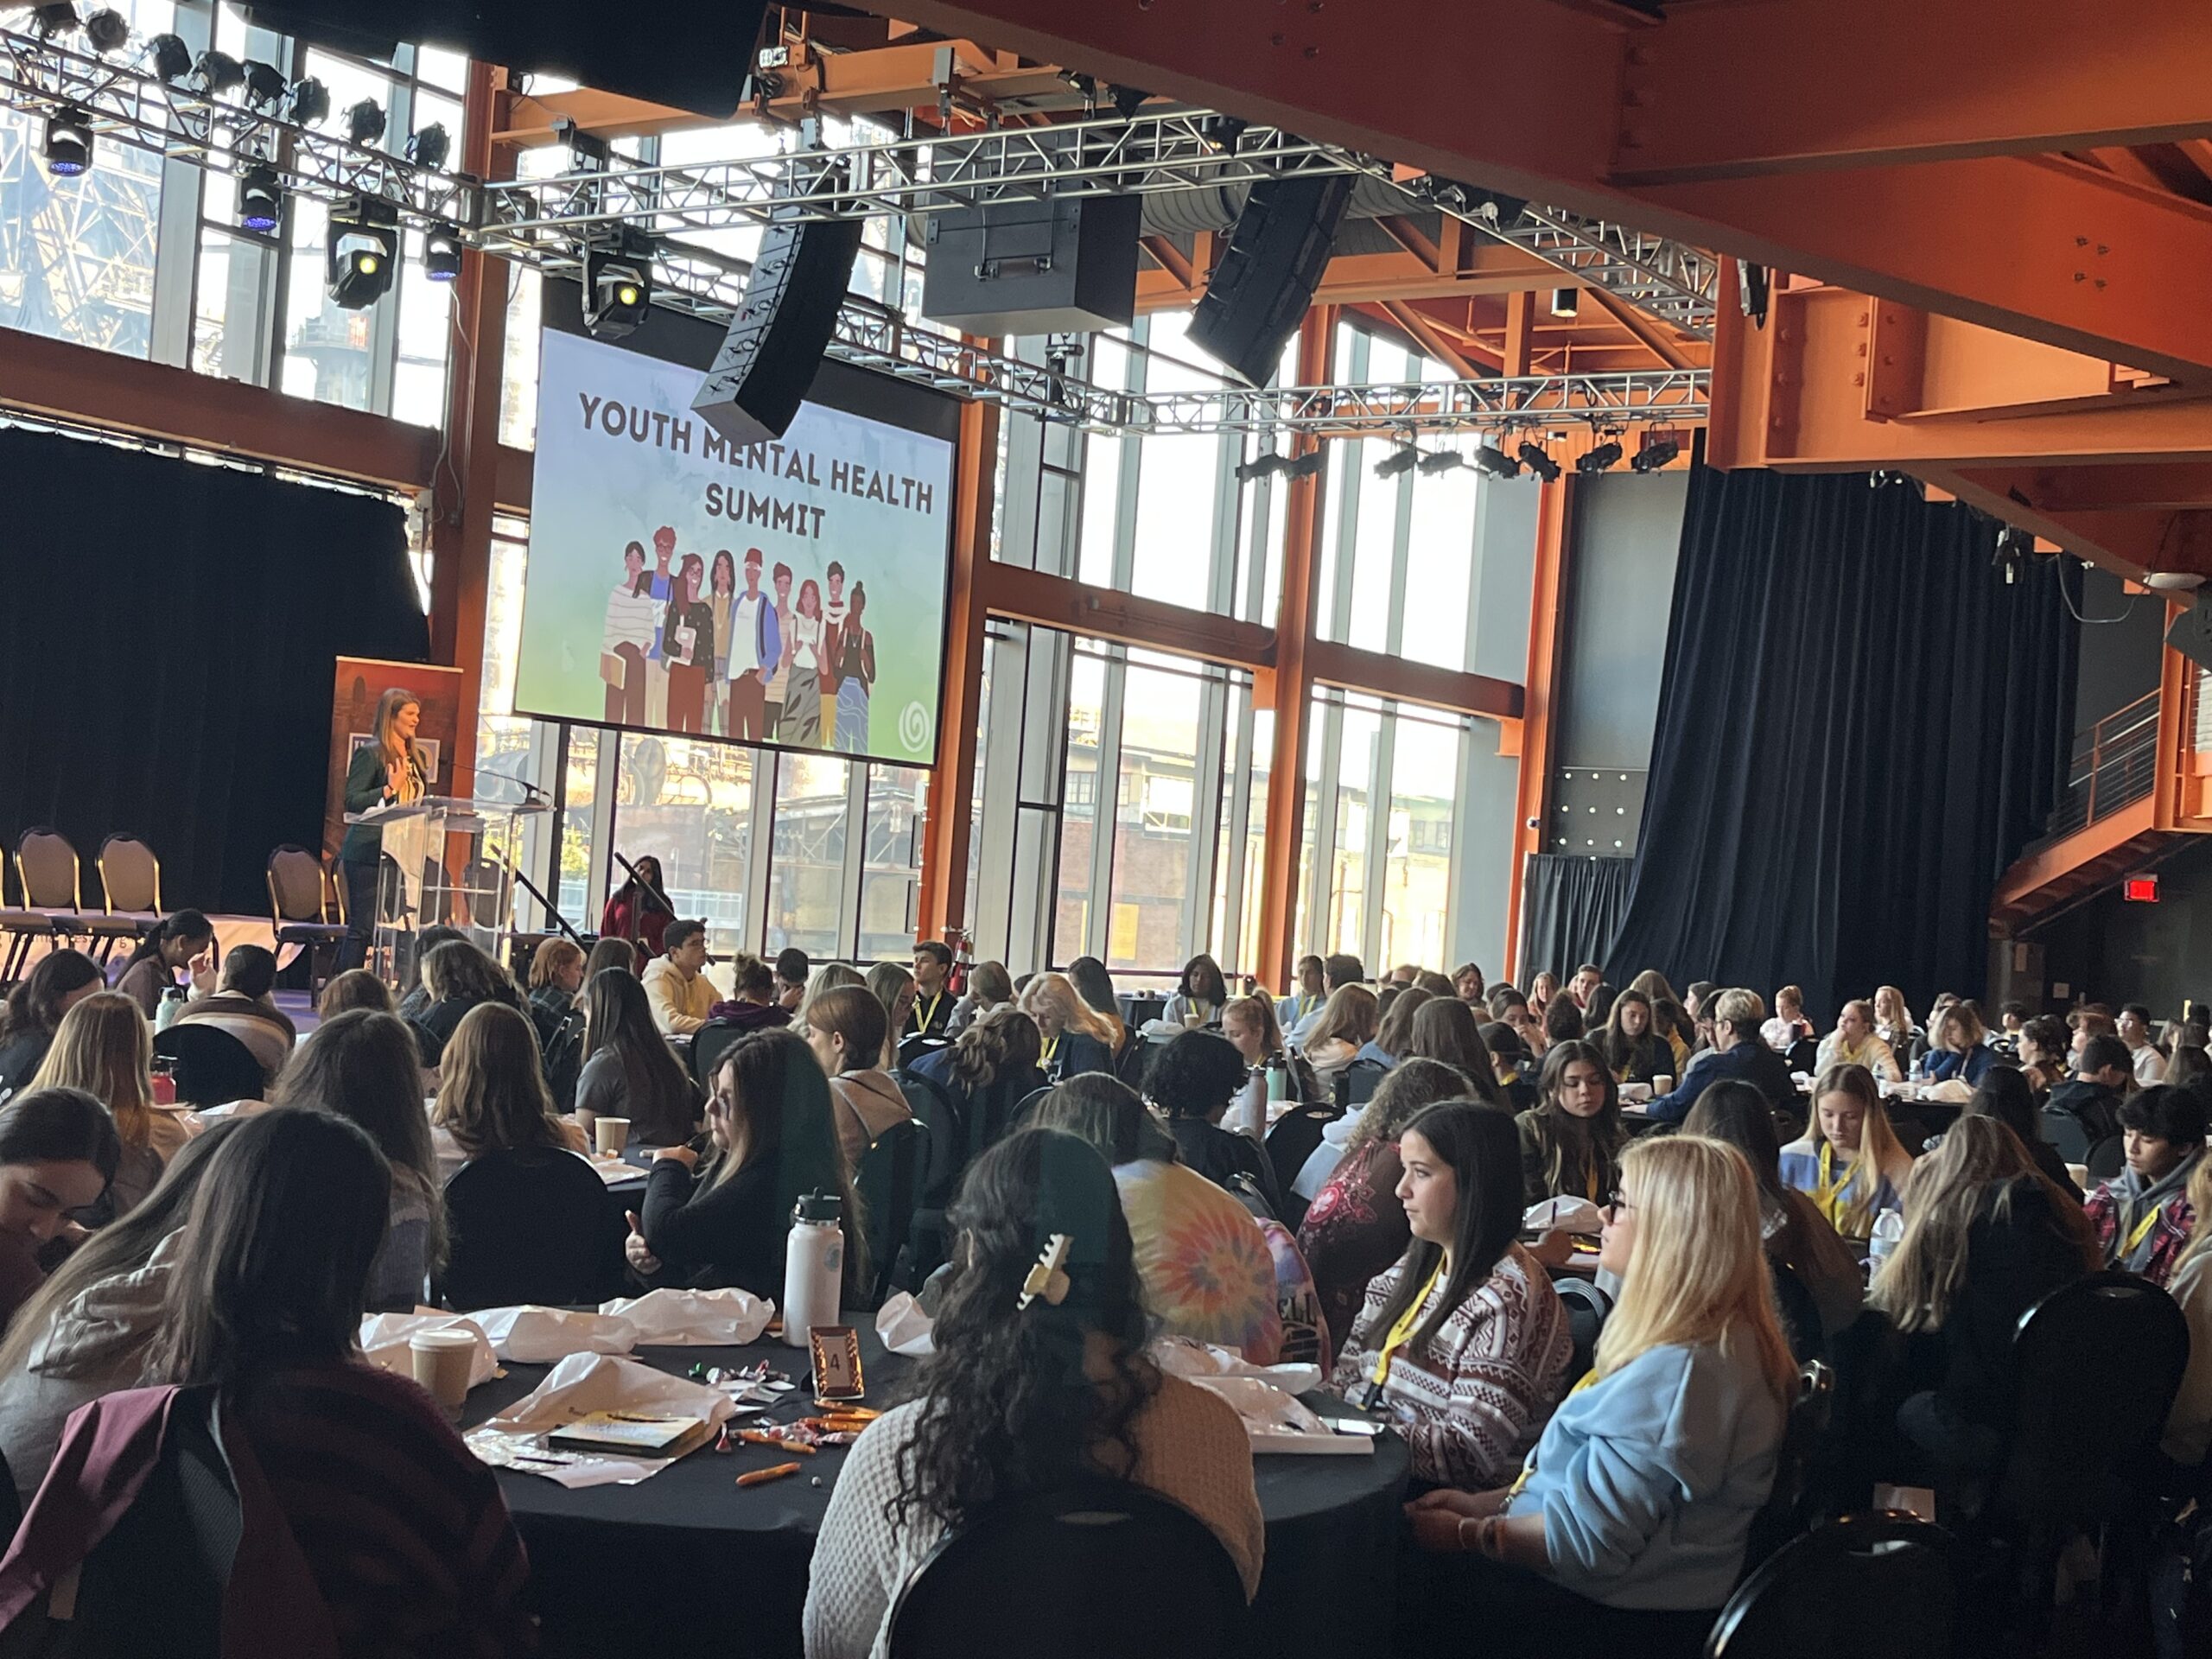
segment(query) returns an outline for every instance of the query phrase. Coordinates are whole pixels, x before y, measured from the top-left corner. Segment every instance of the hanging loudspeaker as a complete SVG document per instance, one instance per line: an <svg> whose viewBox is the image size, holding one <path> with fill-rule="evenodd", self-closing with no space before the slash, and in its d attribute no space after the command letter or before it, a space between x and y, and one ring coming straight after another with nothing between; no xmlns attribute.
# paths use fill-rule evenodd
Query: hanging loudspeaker
<svg viewBox="0 0 2212 1659"><path fill-rule="evenodd" d="M1267 384L1312 300L1328 260L1354 181L1349 174L1269 179L1254 185L1236 222L1228 251L1221 258L1190 324L1187 339L1252 385Z"/></svg>
<svg viewBox="0 0 2212 1659"><path fill-rule="evenodd" d="M733 445L780 438L791 423L824 354L851 278L861 240L862 220L856 219L775 223L766 232L741 306L694 403L694 410Z"/></svg>

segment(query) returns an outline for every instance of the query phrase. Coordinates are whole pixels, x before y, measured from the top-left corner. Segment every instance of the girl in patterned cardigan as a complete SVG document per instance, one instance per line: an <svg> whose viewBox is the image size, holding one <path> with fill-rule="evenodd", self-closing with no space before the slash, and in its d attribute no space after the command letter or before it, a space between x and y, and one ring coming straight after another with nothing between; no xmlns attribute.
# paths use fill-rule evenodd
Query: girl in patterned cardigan
<svg viewBox="0 0 2212 1659"><path fill-rule="evenodd" d="M1513 1117L1503 1109L1463 1102L1431 1107L1402 1131L1397 1153L1405 1171L1395 1194L1404 1209L1414 1241L1399 1263L1373 1281L1335 1374L1335 1387L1355 1402L1388 1408L1409 1445L1415 1478L1454 1486L1497 1484L1520 1462L1562 1395L1572 1345L1567 1315L1545 1269L1516 1242L1522 1215L1519 1146Z"/></svg>

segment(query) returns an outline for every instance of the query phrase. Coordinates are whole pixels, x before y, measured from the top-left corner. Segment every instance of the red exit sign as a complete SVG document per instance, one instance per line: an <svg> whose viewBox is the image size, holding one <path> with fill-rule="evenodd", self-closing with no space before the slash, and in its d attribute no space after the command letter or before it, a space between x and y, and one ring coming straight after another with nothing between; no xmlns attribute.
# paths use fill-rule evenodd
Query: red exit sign
<svg viewBox="0 0 2212 1659"><path fill-rule="evenodd" d="M2124 900L2133 902L2158 903L2158 879L2154 874L2128 878L2124 881Z"/></svg>

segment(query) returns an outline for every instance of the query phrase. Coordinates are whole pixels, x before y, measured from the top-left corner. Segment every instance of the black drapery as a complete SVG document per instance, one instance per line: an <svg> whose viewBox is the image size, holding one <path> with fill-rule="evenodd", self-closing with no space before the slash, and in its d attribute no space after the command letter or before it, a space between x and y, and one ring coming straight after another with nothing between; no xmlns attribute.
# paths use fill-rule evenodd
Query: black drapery
<svg viewBox="0 0 2212 1659"><path fill-rule="evenodd" d="M1528 973L1551 970L1564 982L1583 963L1605 963L1626 911L1633 861L1629 858L1548 854L1530 855L1524 862L1522 949L1518 958Z"/></svg>
<svg viewBox="0 0 2212 1659"><path fill-rule="evenodd" d="M108 832L124 830L146 839L161 860L165 905L265 914L265 858L276 844L321 845L336 655L426 660L428 632L407 558L404 512L386 500L73 438L14 429L0 432L0 836L10 849L24 827L47 823L67 835L81 855L86 903L100 901L93 855Z"/></svg>
<svg viewBox="0 0 2212 1659"><path fill-rule="evenodd" d="M1614 982L1655 966L1678 985L1700 978L1760 989L1800 982L1816 1020L1832 1019L1840 1001L1895 982L1922 1007L1941 989L1977 995L1986 977L1989 899L1999 874L2044 825L2062 784L2074 702L2078 628L2059 588L2059 559L2030 558L2010 583L1993 561L1995 528L1962 505L1925 504L1909 486L1870 487L1866 478L1699 470L1693 478L1684 524L1648 793L1626 915L1607 962Z"/></svg>

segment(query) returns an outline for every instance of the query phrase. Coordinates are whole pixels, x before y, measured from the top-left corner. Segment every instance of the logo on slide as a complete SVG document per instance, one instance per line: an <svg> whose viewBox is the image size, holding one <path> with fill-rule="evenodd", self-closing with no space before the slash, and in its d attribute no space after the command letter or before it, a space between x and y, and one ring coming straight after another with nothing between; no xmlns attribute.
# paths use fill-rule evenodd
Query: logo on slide
<svg viewBox="0 0 2212 1659"><path fill-rule="evenodd" d="M903 747L911 751L918 751L925 747L928 735L929 714L919 701L909 701L899 715L899 733Z"/></svg>

